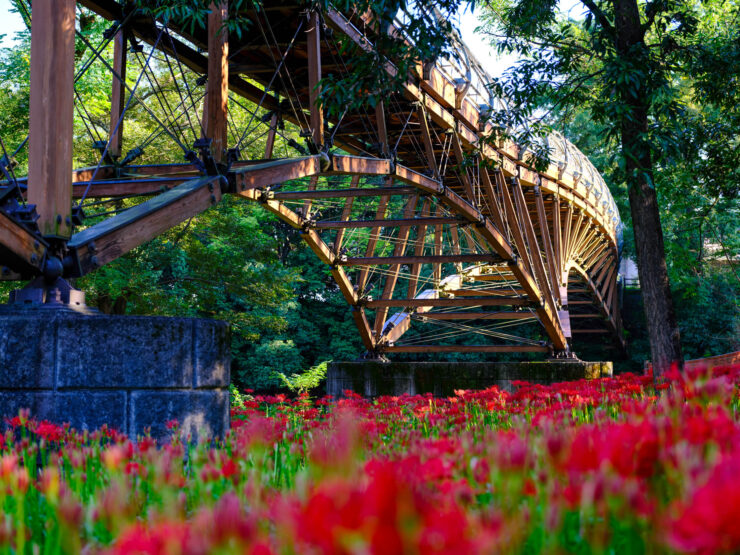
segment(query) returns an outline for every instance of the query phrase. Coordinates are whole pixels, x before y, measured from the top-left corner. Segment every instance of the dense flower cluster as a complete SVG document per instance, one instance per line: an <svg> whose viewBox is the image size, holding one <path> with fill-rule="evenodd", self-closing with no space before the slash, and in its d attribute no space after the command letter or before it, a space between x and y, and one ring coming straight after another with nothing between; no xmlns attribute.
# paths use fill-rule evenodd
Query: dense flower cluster
<svg viewBox="0 0 740 555"><path fill-rule="evenodd" d="M160 447L148 437L134 442L110 429L81 433L21 415L8 422L10 428L0 440L0 552L185 553L399 553L598 552L716 553L740 551L740 366L674 377L656 389L650 376L623 375L617 378L544 385L517 383L511 393L494 387L481 391L459 391L454 397L408 396L368 400L350 393L342 400L253 396L232 411L232 431L225 440L192 445L180 438ZM167 423L176 436L177 422Z"/></svg>

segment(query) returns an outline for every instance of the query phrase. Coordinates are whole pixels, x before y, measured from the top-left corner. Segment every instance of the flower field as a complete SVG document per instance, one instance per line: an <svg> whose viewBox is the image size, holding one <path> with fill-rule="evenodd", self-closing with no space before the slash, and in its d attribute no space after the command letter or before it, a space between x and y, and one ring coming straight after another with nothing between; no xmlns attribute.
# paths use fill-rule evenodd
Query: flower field
<svg viewBox="0 0 740 555"><path fill-rule="evenodd" d="M233 430L224 441L191 445L181 439L160 447L146 437L135 443L108 428L85 434L20 415L0 440L0 553L383 553L695 553L740 552L740 366L673 379L655 388L650 377L624 375L617 378L542 386L520 383L512 394L496 389L463 391L448 399L419 396L368 400L352 395L343 400L249 396L232 413Z"/></svg>

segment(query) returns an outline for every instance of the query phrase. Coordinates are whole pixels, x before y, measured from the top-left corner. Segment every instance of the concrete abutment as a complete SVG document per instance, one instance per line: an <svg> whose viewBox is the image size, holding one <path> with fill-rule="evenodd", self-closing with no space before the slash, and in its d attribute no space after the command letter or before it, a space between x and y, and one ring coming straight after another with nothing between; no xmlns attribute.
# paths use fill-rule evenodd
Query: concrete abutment
<svg viewBox="0 0 740 555"><path fill-rule="evenodd" d="M385 395L420 394L431 393L437 396L453 396L455 390L468 389L482 389L495 385L502 389L511 390L513 380L542 384L612 376L612 362L589 362L574 360L553 360L548 361L504 362L387 362L375 361L333 362L328 369L326 389L327 394L340 398L346 389L368 397Z"/></svg>
<svg viewBox="0 0 740 555"><path fill-rule="evenodd" d="M32 417L58 423L69 423L78 430L94 430L105 424L135 438L150 429L152 436L161 439L168 436L167 421L178 420L183 435L223 437L229 427L230 344L229 326L225 322L192 318L135 316L85 315L73 311L44 308L28 309L2 307L0 314L0 419L16 416L21 409L29 409Z"/></svg>

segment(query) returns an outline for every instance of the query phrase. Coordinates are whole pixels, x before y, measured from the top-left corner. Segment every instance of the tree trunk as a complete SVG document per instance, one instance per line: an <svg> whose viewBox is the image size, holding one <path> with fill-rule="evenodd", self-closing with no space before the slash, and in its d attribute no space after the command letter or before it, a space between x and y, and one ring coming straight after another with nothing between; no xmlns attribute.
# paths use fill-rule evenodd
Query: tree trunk
<svg viewBox="0 0 740 555"><path fill-rule="evenodd" d="M664 243L656 192L654 186L652 157L646 137L648 130L648 108L645 101L646 90L625 86L619 92L630 111L621 119L621 140L629 187L629 197L634 235L638 261L638 269L642 293L654 372L656 376L663 374L675 363L681 369L683 360L679 331L674 311L665 257ZM646 47L636 0L614 0L615 14L615 33L617 53L630 65L644 68L650 71L649 54Z"/></svg>

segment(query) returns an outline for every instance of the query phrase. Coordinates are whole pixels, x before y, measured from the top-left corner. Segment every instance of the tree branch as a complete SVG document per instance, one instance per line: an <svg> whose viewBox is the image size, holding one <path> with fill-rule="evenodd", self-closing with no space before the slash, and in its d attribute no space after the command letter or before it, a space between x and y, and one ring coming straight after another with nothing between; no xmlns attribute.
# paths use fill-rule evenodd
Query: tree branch
<svg viewBox="0 0 740 555"><path fill-rule="evenodd" d="M599 23L606 32L612 36L615 36L615 30L613 26L609 21L605 14L596 4L593 0L580 0L592 13L595 16Z"/></svg>

